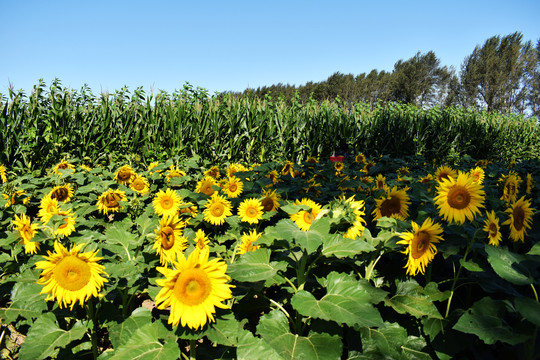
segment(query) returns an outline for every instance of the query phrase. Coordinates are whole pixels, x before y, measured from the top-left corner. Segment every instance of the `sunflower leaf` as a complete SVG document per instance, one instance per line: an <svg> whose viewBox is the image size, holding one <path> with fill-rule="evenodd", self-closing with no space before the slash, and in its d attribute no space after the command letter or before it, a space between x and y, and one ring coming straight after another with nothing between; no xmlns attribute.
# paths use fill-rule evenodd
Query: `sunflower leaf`
<svg viewBox="0 0 540 360"><path fill-rule="evenodd" d="M438 319L443 319L437 308L433 303L433 301L440 301L448 297L446 293L442 293L435 289L433 287L432 283L428 284L424 290L415 280L409 280L398 283L396 293L393 297L385 299L385 304L391 307L400 314L409 314L419 318L426 316Z"/></svg>
<svg viewBox="0 0 540 360"><path fill-rule="evenodd" d="M368 252L375 251L375 249L372 245L365 241L361 239L353 239L345 238L338 234L333 235L325 237L323 240L322 254L328 257L335 256L339 258L348 257L353 257L358 254L364 252Z"/></svg>
<svg viewBox="0 0 540 360"><path fill-rule="evenodd" d="M512 253L507 249L488 245L484 248L488 256L488 260L497 275L515 285L528 285L533 283L532 277L527 268L520 266L520 262L527 258L523 255Z"/></svg>
<svg viewBox="0 0 540 360"><path fill-rule="evenodd" d="M266 342L262 339L254 336L250 331L244 331L240 333L238 339L237 352L237 356L239 360L247 359L249 360L258 358L261 359L269 359L282 360L283 358Z"/></svg>
<svg viewBox="0 0 540 360"><path fill-rule="evenodd" d="M310 332L307 337L301 336L290 332L288 319L280 310L274 310L263 316L262 316L257 327L257 331L265 342L282 358L285 359L339 359L342 352L342 343L339 336Z"/></svg>
<svg viewBox="0 0 540 360"><path fill-rule="evenodd" d="M19 316L29 319L36 318L40 316L42 312L47 310L47 302L44 300L46 295L39 294L43 287L43 286L36 283L38 277L33 275L29 282L27 279L20 277L14 285L11 292L11 305L7 308L2 316L6 323L15 322Z"/></svg>
<svg viewBox="0 0 540 360"><path fill-rule="evenodd" d="M271 250L264 248L260 248L255 251L242 254L237 261L228 266L228 274L234 279L238 281L255 282L269 279L274 276L280 271L284 271L287 267L287 263L283 261L275 262L277 261L270 262Z"/></svg>
<svg viewBox="0 0 540 360"><path fill-rule="evenodd" d="M326 278L325 285L327 292L319 301L310 293L304 290L299 291L291 298L291 304L300 314L329 321L334 321L340 324L344 323L351 326L358 325L371 327L378 326L382 326L382 319L380 313L371 303L373 298L364 285L358 282L347 275L335 272L331 272Z"/></svg>

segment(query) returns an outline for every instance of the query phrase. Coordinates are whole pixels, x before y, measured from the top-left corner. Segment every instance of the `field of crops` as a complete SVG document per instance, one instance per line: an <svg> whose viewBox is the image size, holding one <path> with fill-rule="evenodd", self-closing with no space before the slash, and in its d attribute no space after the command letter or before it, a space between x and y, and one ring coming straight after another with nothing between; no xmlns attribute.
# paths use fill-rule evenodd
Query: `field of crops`
<svg viewBox="0 0 540 360"><path fill-rule="evenodd" d="M540 256L540 168L537 160L494 162L466 157L446 167L421 157L353 154L341 161L330 162L327 147L315 148L301 136L289 145L295 123L284 129L276 112L268 112L276 128L243 127L248 116L238 116L238 123L214 132L244 130L242 139L224 136L232 143L223 146L219 136L194 143L184 129L157 144L145 119L152 114L144 113L125 132L105 133L97 140L103 118L93 120L97 129L79 124L78 132L62 132L62 124L53 124L51 119L64 119L55 105L56 117L42 118L52 137L27 146L7 145L8 165L0 168L3 195L0 199L0 279L1 358L19 359L233 359L452 359L537 358L540 352L537 345L540 310L538 295ZM73 140L83 145L80 152L35 172L37 152L65 146ZM99 145L117 139L117 150L130 152L142 143L146 152L126 159L99 163ZM280 140L267 147L244 147L244 161L226 161L237 141L269 137L269 130ZM294 148L290 163L267 158L282 146ZM178 154L164 154L158 163L145 160L161 146ZM469 150L493 144L477 144L472 136ZM423 140L419 138L413 151L418 152ZM206 156L186 154L187 149ZM119 116L104 117L115 123ZM303 156L310 151L320 157ZM137 141L136 134L149 136ZM32 119L21 115L22 122Z"/></svg>

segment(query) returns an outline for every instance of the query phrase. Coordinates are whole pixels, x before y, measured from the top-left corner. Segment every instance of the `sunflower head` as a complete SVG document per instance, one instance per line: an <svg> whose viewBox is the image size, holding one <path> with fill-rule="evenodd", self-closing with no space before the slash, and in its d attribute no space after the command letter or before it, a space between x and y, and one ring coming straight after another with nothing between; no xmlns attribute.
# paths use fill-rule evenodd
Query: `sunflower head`
<svg viewBox="0 0 540 360"><path fill-rule="evenodd" d="M304 231L308 231L313 221L315 220L322 209L321 205L308 198L303 198L300 200L296 199L295 204L298 205L305 205L309 207L309 210L301 210L296 213L290 215L290 219L297 224L300 229Z"/></svg>
<svg viewBox="0 0 540 360"><path fill-rule="evenodd" d="M14 225L16 230L18 231L24 245L28 244L38 231L39 225L31 222L30 218L24 214L21 213L19 217L16 213L13 221L12 219L12 224Z"/></svg>
<svg viewBox="0 0 540 360"><path fill-rule="evenodd" d="M160 257L160 262L163 266L176 261L179 256L182 255L187 246L187 240L183 235L183 230L187 224L179 219L176 214L171 216L165 215L159 222L159 227L155 230L156 238L153 248Z"/></svg>
<svg viewBox="0 0 540 360"><path fill-rule="evenodd" d="M60 211L58 201L57 199L51 198L49 194L42 198L40 205L40 209L38 214L43 224L48 223L52 216Z"/></svg>
<svg viewBox="0 0 540 360"><path fill-rule="evenodd" d="M202 193L206 195L211 196L213 195L215 191L213 187L217 185L216 181L213 177L209 176L205 176L204 178L197 183L197 186L195 191L198 193Z"/></svg>
<svg viewBox="0 0 540 360"><path fill-rule="evenodd" d="M230 198L236 198L240 196L242 194L244 185L242 181L238 178L234 176L230 176L227 180L222 183L222 191Z"/></svg>
<svg viewBox="0 0 540 360"><path fill-rule="evenodd" d="M59 202L63 202L65 203L70 201L72 196L73 196L73 190L71 186L71 184L64 184L66 185L57 186L52 189L48 195L50 198L58 200Z"/></svg>
<svg viewBox="0 0 540 360"><path fill-rule="evenodd" d="M477 166L469 171L469 175L470 175L474 182L481 184L482 184L485 177L485 173L483 168Z"/></svg>
<svg viewBox="0 0 540 360"><path fill-rule="evenodd" d="M130 188L138 193L142 195L146 194L149 190L149 184L148 180L144 177L140 175L136 175L133 180L129 185Z"/></svg>
<svg viewBox="0 0 540 360"><path fill-rule="evenodd" d="M53 167L53 173L57 174L58 175L62 175L62 172L59 170L69 170L69 172L74 172L75 170L74 166L66 161L65 162L64 160L60 162Z"/></svg>
<svg viewBox="0 0 540 360"><path fill-rule="evenodd" d="M215 193L206 203L205 208L203 212L204 216L204 220L214 225L222 225L227 217L232 215L232 210L231 202L219 194Z"/></svg>
<svg viewBox="0 0 540 360"><path fill-rule="evenodd" d="M498 246L501 240L502 236L501 231L500 233L499 219L493 210L486 213L486 220L484 221L484 225L483 229L487 234L489 241L489 245Z"/></svg>
<svg viewBox="0 0 540 360"><path fill-rule="evenodd" d="M241 221L247 222L251 224L257 224L262 218L263 211L263 207L262 203L259 199L253 198L249 198L241 202L238 208L238 215Z"/></svg>
<svg viewBox="0 0 540 360"><path fill-rule="evenodd" d="M435 177L438 182L440 182L444 180L447 180L451 178L455 179L457 176L457 171L448 166L444 165L441 166L439 166L435 172Z"/></svg>
<svg viewBox="0 0 540 360"><path fill-rule="evenodd" d="M207 176L211 177L217 180L219 179L221 175L220 170L218 166L212 166L212 167L204 172L204 175Z"/></svg>
<svg viewBox="0 0 540 360"><path fill-rule="evenodd" d="M4 164L0 164L0 178L3 184L8 182L7 175L6 166L5 168Z"/></svg>
<svg viewBox="0 0 540 360"><path fill-rule="evenodd" d="M239 245L237 252L239 255L244 254L247 252L254 251L260 248L261 247L257 245L253 245L254 242L259 239L262 235L262 233L257 233L257 230L253 230L248 233L244 233L241 238L241 242Z"/></svg>
<svg viewBox="0 0 540 360"><path fill-rule="evenodd" d="M166 178L167 182L170 182L172 178L186 176L186 172L183 171L177 168L173 165L171 165L169 169L167 171Z"/></svg>
<svg viewBox="0 0 540 360"><path fill-rule="evenodd" d="M116 189L109 189L104 192L99 196L96 204L99 210L105 215L109 212L118 212L121 207L121 202L126 201L127 199L125 194L122 190Z"/></svg>
<svg viewBox="0 0 540 360"><path fill-rule="evenodd" d="M165 191L161 190L156 194L152 202L155 211L157 215L164 216L172 216L176 215L179 209L182 202L182 199L175 190L168 188Z"/></svg>
<svg viewBox="0 0 540 360"><path fill-rule="evenodd" d="M355 156L355 162L359 164L365 164L366 162L366 156L361 152Z"/></svg>
<svg viewBox="0 0 540 360"><path fill-rule="evenodd" d="M405 189L399 189L395 186L391 188L387 187L385 189L385 193L380 199L375 199L376 207L372 213L375 219L378 219L382 217L390 217L402 220L407 220L410 202L410 198Z"/></svg>
<svg viewBox="0 0 540 360"><path fill-rule="evenodd" d="M509 206L505 212L509 214L509 219L504 222L503 221L503 225L509 225L510 229L510 238L514 241L519 241L524 242L524 238L527 233L527 229L531 229L531 225L533 214L537 210L531 207L531 200L526 200L524 195L520 199L514 202Z"/></svg>
<svg viewBox="0 0 540 360"><path fill-rule="evenodd" d="M508 203L515 202L517 198L519 191L519 187L522 181L520 177L515 172L511 171L508 175L504 175L498 180L503 182L503 194L500 199Z"/></svg>
<svg viewBox="0 0 540 360"><path fill-rule="evenodd" d="M275 211L280 207L280 203L279 202L281 198L280 194L276 194L276 190L263 190L262 194L261 203L263 207L263 211L266 212Z"/></svg>
<svg viewBox="0 0 540 360"><path fill-rule="evenodd" d="M130 165L122 165L117 171L115 175L114 180L123 185L128 185L132 182L136 175L136 174Z"/></svg>

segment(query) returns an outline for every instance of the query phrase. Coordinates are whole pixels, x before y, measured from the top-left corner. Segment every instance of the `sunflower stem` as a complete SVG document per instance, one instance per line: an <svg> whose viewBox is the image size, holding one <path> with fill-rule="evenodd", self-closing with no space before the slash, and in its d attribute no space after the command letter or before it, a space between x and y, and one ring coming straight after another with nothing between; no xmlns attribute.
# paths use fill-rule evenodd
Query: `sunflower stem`
<svg viewBox="0 0 540 360"><path fill-rule="evenodd" d="M96 309L94 305L94 299L90 298L87 303L86 306L87 314L89 318L92 322L92 327L90 330L92 349L93 356L94 360L98 358L97 335L98 326L97 325L97 313Z"/></svg>
<svg viewBox="0 0 540 360"><path fill-rule="evenodd" d="M539 300L537 292L534 286L535 285L531 283L530 285L534 294L536 301L539 302Z"/></svg>
<svg viewBox="0 0 540 360"><path fill-rule="evenodd" d="M189 359L191 360L195 360L196 358L196 341L192 339L190 341L190 354Z"/></svg>

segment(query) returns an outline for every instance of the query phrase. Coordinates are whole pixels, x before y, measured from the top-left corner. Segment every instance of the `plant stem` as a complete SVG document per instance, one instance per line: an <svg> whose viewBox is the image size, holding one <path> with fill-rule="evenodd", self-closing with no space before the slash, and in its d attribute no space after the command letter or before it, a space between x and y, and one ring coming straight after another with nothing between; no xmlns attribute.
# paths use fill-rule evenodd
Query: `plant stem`
<svg viewBox="0 0 540 360"><path fill-rule="evenodd" d="M192 339L190 341L190 354L189 359L191 360L195 360L196 358L196 341Z"/></svg>
<svg viewBox="0 0 540 360"><path fill-rule="evenodd" d="M90 329L91 340L93 357L96 360L98 356L97 337L97 329L98 331L97 322L97 313L96 309L94 305L94 299L90 298L86 305L87 315L92 322L92 329Z"/></svg>

